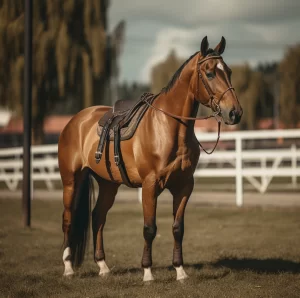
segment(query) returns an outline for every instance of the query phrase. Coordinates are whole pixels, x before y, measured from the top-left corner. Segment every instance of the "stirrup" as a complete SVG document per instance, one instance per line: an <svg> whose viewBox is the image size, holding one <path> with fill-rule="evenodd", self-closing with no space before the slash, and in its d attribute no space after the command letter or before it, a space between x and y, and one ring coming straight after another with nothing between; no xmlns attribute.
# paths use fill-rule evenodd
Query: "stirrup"
<svg viewBox="0 0 300 298"><path fill-rule="evenodd" d="M102 152L98 151L96 151L95 154L95 158L97 165L99 163L102 157Z"/></svg>
<svg viewBox="0 0 300 298"><path fill-rule="evenodd" d="M115 155L114 158L115 163L118 167L120 163L120 159L119 155Z"/></svg>

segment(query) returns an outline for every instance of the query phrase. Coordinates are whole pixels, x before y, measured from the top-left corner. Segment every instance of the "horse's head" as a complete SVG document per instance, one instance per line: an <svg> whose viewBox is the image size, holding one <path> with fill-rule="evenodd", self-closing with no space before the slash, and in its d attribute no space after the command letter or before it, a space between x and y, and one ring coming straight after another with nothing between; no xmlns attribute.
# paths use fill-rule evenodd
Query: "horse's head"
<svg viewBox="0 0 300 298"><path fill-rule="evenodd" d="M196 69L192 78L193 80L193 89L196 100L197 100L204 105L210 107L215 113L222 117L225 123L231 125L239 123L243 112L242 108L235 93L234 89L231 84L231 71L230 69L223 60L221 56L225 49L226 41L224 37L222 37L221 41L214 50L210 48L206 37L202 40L201 47L201 51L198 55L198 60Z"/></svg>

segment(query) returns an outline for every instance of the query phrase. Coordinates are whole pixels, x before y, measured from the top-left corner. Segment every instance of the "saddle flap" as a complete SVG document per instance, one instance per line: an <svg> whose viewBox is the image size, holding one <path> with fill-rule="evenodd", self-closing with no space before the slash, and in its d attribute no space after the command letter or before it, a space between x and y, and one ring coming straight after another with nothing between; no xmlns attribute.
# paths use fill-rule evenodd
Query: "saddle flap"
<svg viewBox="0 0 300 298"><path fill-rule="evenodd" d="M122 113L128 111L134 107L138 102L139 101L133 100L117 100L113 107L113 113Z"/></svg>
<svg viewBox="0 0 300 298"><path fill-rule="evenodd" d="M97 131L99 136L101 136L103 129L102 129L108 121L112 121L109 125L109 139L114 141L114 135L113 131L114 127L118 125L120 130L120 140L127 140L131 138L134 134L140 122L148 107L143 101L139 101L138 104L136 102L131 109L124 112L116 112L112 109L106 112L103 116L99 121ZM152 95L151 103L156 97Z"/></svg>
<svg viewBox="0 0 300 298"><path fill-rule="evenodd" d="M108 120L113 116L113 109L108 110L99 120L98 123L99 126L103 127Z"/></svg>

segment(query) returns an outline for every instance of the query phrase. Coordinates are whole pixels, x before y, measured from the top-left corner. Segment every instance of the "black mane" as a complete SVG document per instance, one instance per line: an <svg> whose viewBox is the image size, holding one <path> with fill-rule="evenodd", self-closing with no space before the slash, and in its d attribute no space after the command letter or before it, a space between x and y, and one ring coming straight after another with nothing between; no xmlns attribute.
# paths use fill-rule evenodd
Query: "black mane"
<svg viewBox="0 0 300 298"><path fill-rule="evenodd" d="M172 88L179 77L181 73L184 68L193 57L196 57L194 56L200 52L196 52L181 65L179 69L175 72L173 76L169 82L166 87L163 88L161 92L163 93L167 93Z"/></svg>
<svg viewBox="0 0 300 298"><path fill-rule="evenodd" d="M187 65L190 60L196 56L199 52L196 52L181 65L179 69L175 72L173 76L169 82L166 87L163 88L161 92L163 93L167 93L173 87L180 75L185 66ZM218 56L219 54L214 50L210 48L207 52L207 56Z"/></svg>

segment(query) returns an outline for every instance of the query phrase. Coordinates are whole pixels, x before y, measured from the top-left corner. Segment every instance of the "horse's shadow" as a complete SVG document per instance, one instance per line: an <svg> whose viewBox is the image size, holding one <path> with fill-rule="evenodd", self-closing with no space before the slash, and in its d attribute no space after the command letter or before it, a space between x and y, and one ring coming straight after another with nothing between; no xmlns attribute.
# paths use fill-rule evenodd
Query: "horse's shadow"
<svg viewBox="0 0 300 298"><path fill-rule="evenodd" d="M207 263L185 264L184 267L186 269L192 269L201 271L205 267L216 269L229 269L235 271L251 271L258 274L268 274L287 273L296 274L300 273L300 264L293 261L276 258L270 259L265 259L245 258L241 259L235 258L222 258L215 262L211 263ZM112 275L120 275L141 273L143 268L133 267L131 268L116 268L112 269ZM157 270L167 270L171 271L174 270L173 266L164 267L160 266L153 266L154 273ZM82 273L82 277L93 277L99 274L95 272ZM224 277L227 273L219 277Z"/></svg>
<svg viewBox="0 0 300 298"><path fill-rule="evenodd" d="M246 271L248 270L259 274L268 273L291 273L295 274L300 273L300 263L295 262L293 261L276 258L265 259L245 258L241 259L237 258L223 258L213 263L207 263L185 264L183 268L190 268L201 271L205 265L217 269L229 269L239 271ZM115 271L119 274L132 273L140 272L141 268L130 268L128 269L118 269ZM174 270L173 266L163 267L158 267L154 266L153 269L156 270L165 269L170 270Z"/></svg>
<svg viewBox="0 0 300 298"><path fill-rule="evenodd" d="M293 261L276 258L265 259L245 258L241 259L237 258L223 258L213 263L209 263L205 264L212 267L217 269L221 268L225 268L238 271L246 271L248 270L260 274L267 273L271 274L278 273L290 273L295 274L300 273L300 263L295 262ZM197 270L201 270L203 268L204 264L194 264L184 266L187 267L193 268Z"/></svg>

